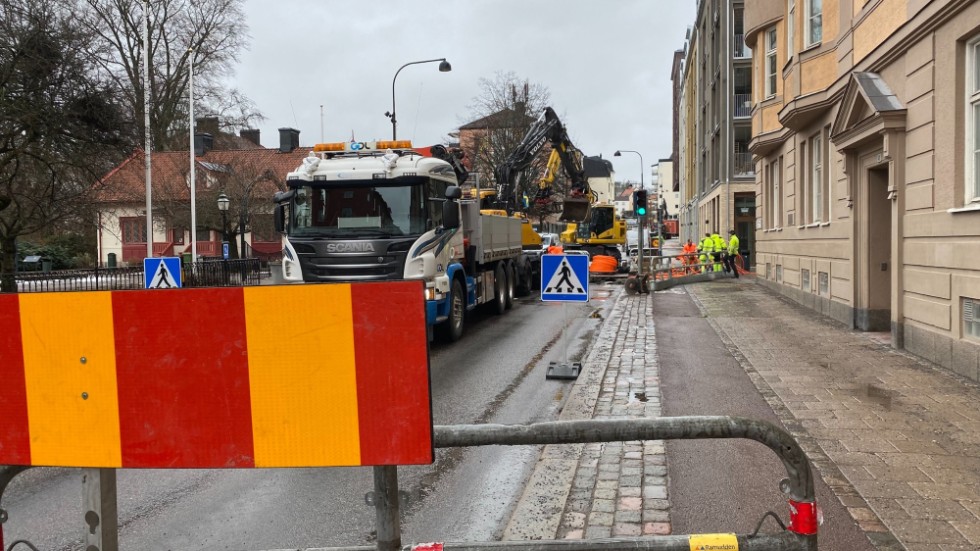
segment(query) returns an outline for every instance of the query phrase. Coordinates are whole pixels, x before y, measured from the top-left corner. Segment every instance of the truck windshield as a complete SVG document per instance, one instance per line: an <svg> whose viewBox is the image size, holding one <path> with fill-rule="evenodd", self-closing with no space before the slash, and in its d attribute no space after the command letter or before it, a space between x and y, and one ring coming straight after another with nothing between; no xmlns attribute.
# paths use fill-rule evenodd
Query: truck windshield
<svg viewBox="0 0 980 551"><path fill-rule="evenodd" d="M396 182L380 183L374 180L360 181L303 182L300 186L291 186L296 190L288 232L291 236L323 237L398 236L423 234L430 225L430 219L427 208L426 178L401 178Z"/></svg>

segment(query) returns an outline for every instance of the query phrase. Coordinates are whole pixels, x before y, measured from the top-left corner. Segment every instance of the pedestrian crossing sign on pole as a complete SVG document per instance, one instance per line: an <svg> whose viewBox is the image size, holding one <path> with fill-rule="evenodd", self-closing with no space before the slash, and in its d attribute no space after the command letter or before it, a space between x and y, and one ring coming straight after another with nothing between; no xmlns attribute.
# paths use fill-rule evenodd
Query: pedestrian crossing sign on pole
<svg viewBox="0 0 980 551"><path fill-rule="evenodd" d="M181 288L182 284L181 278L180 259L176 257L162 257L158 258L144 258L144 280L146 289L169 289Z"/></svg>
<svg viewBox="0 0 980 551"><path fill-rule="evenodd" d="M541 300L559 302L589 302L588 276L589 257L585 255L541 255Z"/></svg>

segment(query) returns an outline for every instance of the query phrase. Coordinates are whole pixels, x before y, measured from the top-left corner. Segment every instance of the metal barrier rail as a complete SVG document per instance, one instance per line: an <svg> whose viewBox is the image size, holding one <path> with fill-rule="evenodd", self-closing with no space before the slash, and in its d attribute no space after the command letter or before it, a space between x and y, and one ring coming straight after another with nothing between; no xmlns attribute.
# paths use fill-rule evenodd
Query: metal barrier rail
<svg viewBox="0 0 980 551"><path fill-rule="evenodd" d="M484 549L505 549L509 551L582 551L589 548L607 551L647 550L656 551L690 551L700 542L712 542L706 549L741 551L817 551L818 510L815 498L813 476L808 459L796 441L784 430L768 422L728 416L690 416L644 419L563 421L518 425L450 425L434 427L434 447L441 448L504 445L538 445L650 440L736 438L755 440L767 446L777 454L789 475L779 483L779 488L788 498L790 521L782 532L769 534L730 534L678 535L580 540L556 540L465 542L419 545L418 550L443 549L457 551L474 551ZM374 467L374 500L377 522L377 546L321 547L321 551L388 551L416 549L411 544L402 548L396 466ZM12 477L26 468L22 467L0 467L0 497ZM116 539L117 518L102 518L102 529L111 529L110 542ZM0 508L0 547L3 543L2 523L6 520L6 511ZM110 551L108 547L92 546L86 548L97 551ZM96 513L90 510L85 513L86 520Z"/></svg>
<svg viewBox="0 0 980 551"><path fill-rule="evenodd" d="M733 277L730 273L726 273L723 269L715 270L716 266L722 266L722 264L712 260L706 263L685 263L686 258L698 259L699 255L680 254L674 255L655 256L645 261L644 271L646 276L645 281L627 282L627 291L633 294L644 292L664 290L678 285L716 280L717 279ZM750 273L743 270L739 273L746 274Z"/></svg>
<svg viewBox="0 0 980 551"><path fill-rule="evenodd" d="M120 267L71 270L62 270L47 272L20 272L13 274L0 274L3 290L16 288L21 293L73 291L98 291L136 289L144 289L144 271L142 267ZM217 259L183 264L181 270L184 287L203 287L259 285L261 278L261 260L256 258L229 260Z"/></svg>

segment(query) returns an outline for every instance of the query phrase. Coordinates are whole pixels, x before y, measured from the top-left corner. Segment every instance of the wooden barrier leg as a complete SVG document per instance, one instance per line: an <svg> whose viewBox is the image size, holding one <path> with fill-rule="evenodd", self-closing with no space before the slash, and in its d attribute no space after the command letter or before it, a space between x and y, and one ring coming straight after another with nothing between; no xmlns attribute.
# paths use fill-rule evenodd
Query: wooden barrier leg
<svg viewBox="0 0 980 551"><path fill-rule="evenodd" d="M93 469L83 469L83 504L85 527L85 540L86 550L97 551L118 551L118 531L116 477L116 469Z"/></svg>
<svg viewBox="0 0 980 551"><path fill-rule="evenodd" d="M374 495L376 515L377 551L398 551L401 547L399 499L397 477L397 466L374 466L373 470L374 476Z"/></svg>

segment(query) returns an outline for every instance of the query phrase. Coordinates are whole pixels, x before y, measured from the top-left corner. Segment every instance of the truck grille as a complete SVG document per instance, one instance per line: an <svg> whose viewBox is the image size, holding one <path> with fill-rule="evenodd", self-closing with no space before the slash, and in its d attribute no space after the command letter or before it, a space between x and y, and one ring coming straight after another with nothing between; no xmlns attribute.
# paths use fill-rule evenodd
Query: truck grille
<svg viewBox="0 0 980 551"><path fill-rule="evenodd" d="M303 270L312 277L306 279L337 282L352 281L374 281L402 279L404 271L405 253L390 253L386 254L341 254L326 256L315 256L302 258Z"/></svg>

